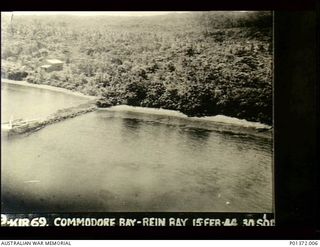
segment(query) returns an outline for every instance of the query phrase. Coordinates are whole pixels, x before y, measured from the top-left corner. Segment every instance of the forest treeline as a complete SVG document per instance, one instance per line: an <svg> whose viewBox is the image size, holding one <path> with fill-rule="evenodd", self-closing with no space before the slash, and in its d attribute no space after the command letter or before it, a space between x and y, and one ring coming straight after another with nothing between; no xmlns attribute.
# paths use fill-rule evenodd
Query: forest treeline
<svg viewBox="0 0 320 247"><path fill-rule="evenodd" d="M93 16L24 16L7 14L2 16L2 56L1 77L16 80L26 80L31 83L51 85L98 96L97 106L103 107L120 104L178 110L190 116L205 116L219 114L272 124L272 12L222 12L206 12L174 13L158 16L129 17ZM64 61L63 71L44 72L39 69L49 57Z"/></svg>

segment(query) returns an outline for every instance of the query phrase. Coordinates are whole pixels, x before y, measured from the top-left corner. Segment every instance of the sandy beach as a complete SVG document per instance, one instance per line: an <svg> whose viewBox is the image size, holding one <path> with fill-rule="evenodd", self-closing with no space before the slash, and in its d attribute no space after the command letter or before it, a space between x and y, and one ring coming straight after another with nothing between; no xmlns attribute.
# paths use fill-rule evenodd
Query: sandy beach
<svg viewBox="0 0 320 247"><path fill-rule="evenodd" d="M254 122L227 116L221 115L201 117L189 117L186 115L178 111L174 110L170 110L164 109L140 107L124 105L116 105L118 106L113 106L109 108L99 108L99 110L108 109L106 110L113 111L121 111L134 112L150 114L157 115L172 116L181 118L185 118L196 121L206 121L226 124L235 125L241 127L247 128L264 129L271 129L272 127L268 125L258 122Z"/></svg>

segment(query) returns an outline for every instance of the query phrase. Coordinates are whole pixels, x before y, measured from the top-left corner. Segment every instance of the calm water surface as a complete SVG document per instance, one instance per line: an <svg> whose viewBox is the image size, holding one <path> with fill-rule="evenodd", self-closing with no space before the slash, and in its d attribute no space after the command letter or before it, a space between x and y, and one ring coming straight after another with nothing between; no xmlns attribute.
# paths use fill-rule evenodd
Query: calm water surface
<svg viewBox="0 0 320 247"><path fill-rule="evenodd" d="M2 209L7 212L14 211L62 212L73 211L188 211L237 212L272 212L272 143L264 139L220 133L202 127L198 128L174 117L149 115L139 113L98 111L48 126L37 132L17 137L2 136L2 148L1 152L2 162ZM50 92L50 96L30 97L39 92L33 88L25 88L21 90L7 88L1 92L6 95L1 111L7 116L14 109L19 116L19 110L11 100L27 102L29 111L22 111L21 116L35 116L39 108L31 108L42 97L41 115L48 114L55 107L79 102L68 95Z"/></svg>
<svg viewBox="0 0 320 247"><path fill-rule="evenodd" d="M12 84L2 83L1 86L1 121L4 122L10 120L11 115L13 119L23 118L24 119L33 119L44 118L60 109L75 106L88 101L84 98L71 95L67 95L61 92L56 92L45 89L37 88L32 88L21 85L16 85Z"/></svg>

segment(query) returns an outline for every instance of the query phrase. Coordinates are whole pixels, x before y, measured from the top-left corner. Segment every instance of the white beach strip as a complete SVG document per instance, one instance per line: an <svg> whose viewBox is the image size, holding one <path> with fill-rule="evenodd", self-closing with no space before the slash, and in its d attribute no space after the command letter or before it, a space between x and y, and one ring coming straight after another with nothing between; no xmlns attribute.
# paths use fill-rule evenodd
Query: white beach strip
<svg viewBox="0 0 320 247"><path fill-rule="evenodd" d="M5 79L1 78L1 83L5 83L19 85L31 87L43 89L59 92L61 92L67 94L72 95L89 99L96 99L96 97L83 94L79 92L75 92L67 89L53 86L47 85L38 84L34 84L24 81L20 81Z"/></svg>
<svg viewBox="0 0 320 247"><path fill-rule="evenodd" d="M120 111L133 112L150 114L157 115L171 116L180 117L186 118L187 116L184 114L178 111L174 110L170 110L159 108L155 108L141 107L125 105L116 105L118 106L113 106L109 108L99 108L99 110L101 109L105 109L109 111Z"/></svg>
<svg viewBox="0 0 320 247"><path fill-rule="evenodd" d="M260 129L271 129L272 127L268 125L258 122L246 121L248 120L243 119L239 119L234 117L230 117L222 115L218 115L214 116L209 116L198 118L197 116L196 119L207 121L217 122L222 123L240 126L243 127L253 128Z"/></svg>
<svg viewBox="0 0 320 247"><path fill-rule="evenodd" d="M168 116L172 116L182 118L199 121L204 121L220 123L232 125L246 128L265 129L271 129L272 127L268 125L258 122L254 122L227 116L221 115L201 117L189 117L186 115L178 111L174 110L170 110L158 108L152 108L140 107L124 105L119 105L108 108L99 108L99 110L118 111L123 111L150 114Z"/></svg>

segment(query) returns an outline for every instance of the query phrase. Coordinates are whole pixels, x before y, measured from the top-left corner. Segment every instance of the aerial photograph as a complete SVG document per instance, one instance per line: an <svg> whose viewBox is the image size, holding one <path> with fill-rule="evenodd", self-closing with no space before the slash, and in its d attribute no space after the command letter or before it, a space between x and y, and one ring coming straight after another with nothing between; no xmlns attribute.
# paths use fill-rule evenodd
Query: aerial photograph
<svg viewBox="0 0 320 247"><path fill-rule="evenodd" d="M269 11L243 11L107 12L1 12L1 213L135 212L206 212L273 213L273 13Z"/></svg>

